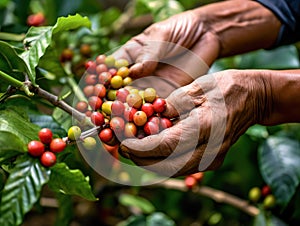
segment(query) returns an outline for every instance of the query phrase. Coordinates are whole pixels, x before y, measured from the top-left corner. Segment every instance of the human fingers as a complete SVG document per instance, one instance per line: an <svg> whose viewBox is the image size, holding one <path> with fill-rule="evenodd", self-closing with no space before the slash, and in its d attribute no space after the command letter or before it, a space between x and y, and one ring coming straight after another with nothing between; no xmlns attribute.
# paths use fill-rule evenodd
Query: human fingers
<svg viewBox="0 0 300 226"><path fill-rule="evenodd" d="M160 57L161 59L162 48L164 48L162 43L164 40L158 35L154 31L150 31L155 26L151 26L140 34L134 37L126 43L119 49L112 54L117 59L126 59L132 65L130 68L130 73L131 77L135 79L138 78L150 75L154 72L158 64Z"/></svg>
<svg viewBox="0 0 300 226"><path fill-rule="evenodd" d="M166 110L161 114L164 116L170 118L176 118L185 114L189 112L196 107L201 105L202 104L206 101L206 96L205 98L204 93L199 83L194 81L188 85L179 88L173 91L166 99Z"/></svg>
<svg viewBox="0 0 300 226"><path fill-rule="evenodd" d="M186 118L180 121L173 126L160 132L159 134L148 136L142 139L126 139L121 142L120 149L120 154L130 159L133 156L140 158L147 158L151 157L160 158L164 158L170 156L178 155L188 150L192 149L196 147L198 142L200 126L198 125L200 117L197 112L193 112Z"/></svg>

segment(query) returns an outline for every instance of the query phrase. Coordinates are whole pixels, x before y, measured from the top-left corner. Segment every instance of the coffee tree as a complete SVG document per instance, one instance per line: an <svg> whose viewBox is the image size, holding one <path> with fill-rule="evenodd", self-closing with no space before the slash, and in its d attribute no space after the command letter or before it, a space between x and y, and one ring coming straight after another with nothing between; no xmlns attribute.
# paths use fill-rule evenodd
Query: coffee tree
<svg viewBox="0 0 300 226"><path fill-rule="evenodd" d="M174 179L163 180L150 186L128 186L133 177L150 180L154 178L152 174L137 175L123 170L119 163L134 164L118 155L118 146L122 139L134 137L139 138L155 134L173 125L176 120L164 118L159 114L164 111L165 101L154 87L139 89L131 86L130 65L123 59L115 59L109 54L152 22L162 20L181 11L198 6L199 1L150 0L129 1L126 5L109 5L104 1L100 4L85 0L76 1L71 5L66 1L22 1L8 0L0 3L0 102L0 225L28 225L51 208L55 209L52 222L56 225L69 225L72 221L92 225L189 225L193 224L204 225L293 225L300 220L299 208L300 154L300 127L296 124L286 124L270 127L254 125L232 147L221 168L213 172L202 172ZM299 64L297 44L267 51L263 50L219 60L210 68L210 72L233 68L262 68L275 69L298 68ZM116 183L97 174L82 155L89 153L96 162L103 152L113 156L112 161L102 160L109 171L120 183ZM53 208L44 203L48 196L57 203Z"/></svg>

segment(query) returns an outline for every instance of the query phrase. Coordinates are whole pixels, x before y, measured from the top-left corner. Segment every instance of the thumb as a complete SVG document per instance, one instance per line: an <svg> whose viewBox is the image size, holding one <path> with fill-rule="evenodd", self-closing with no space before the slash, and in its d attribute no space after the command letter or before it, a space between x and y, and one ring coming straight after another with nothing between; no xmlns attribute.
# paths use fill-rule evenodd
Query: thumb
<svg viewBox="0 0 300 226"><path fill-rule="evenodd" d="M188 86L181 87L173 91L166 99L166 110L161 114L164 116L170 118L174 118L182 115L190 111L195 108L195 105L193 97L189 95L190 85L186 85Z"/></svg>

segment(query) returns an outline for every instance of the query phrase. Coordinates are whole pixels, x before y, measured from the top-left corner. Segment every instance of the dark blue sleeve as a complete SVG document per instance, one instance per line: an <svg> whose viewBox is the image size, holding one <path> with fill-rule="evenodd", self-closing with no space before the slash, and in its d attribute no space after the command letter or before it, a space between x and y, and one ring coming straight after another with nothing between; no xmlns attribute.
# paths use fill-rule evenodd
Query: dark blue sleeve
<svg viewBox="0 0 300 226"><path fill-rule="evenodd" d="M271 10L278 18L282 23L282 24L279 35L277 41L274 46L274 47L282 45L296 43L294 42L300 41L300 0L255 0Z"/></svg>

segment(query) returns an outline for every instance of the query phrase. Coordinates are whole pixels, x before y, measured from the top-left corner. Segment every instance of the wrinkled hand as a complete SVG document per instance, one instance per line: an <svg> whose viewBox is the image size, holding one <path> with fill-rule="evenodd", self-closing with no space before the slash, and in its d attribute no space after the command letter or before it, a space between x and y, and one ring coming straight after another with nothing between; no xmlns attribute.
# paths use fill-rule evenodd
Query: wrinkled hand
<svg viewBox="0 0 300 226"><path fill-rule="evenodd" d="M212 34L201 20L198 14L191 10L177 15L173 16L166 20L161 22L155 23L149 27L142 33L134 37L118 50L113 55L117 58L127 59L130 63L134 65L130 68L131 72L130 76L135 79L151 75L162 77L172 84L176 87L187 85L200 75L206 74L207 70L209 69L207 65L211 65L218 55L218 39Z"/></svg>
<svg viewBox="0 0 300 226"><path fill-rule="evenodd" d="M267 114L269 106L267 95L268 90L262 76L252 71L227 70L225 71L207 75L199 78L190 84L174 91L167 99L167 109L164 115L172 118L179 117L179 121L172 127L162 131L160 134L149 136L142 139L127 139L122 142L120 148L120 153L124 156L131 159L134 163L147 169L166 176L173 176L185 175L201 171L209 170L218 168L222 163L227 152L231 145L252 125L259 122L263 123L264 118L267 118Z"/></svg>

